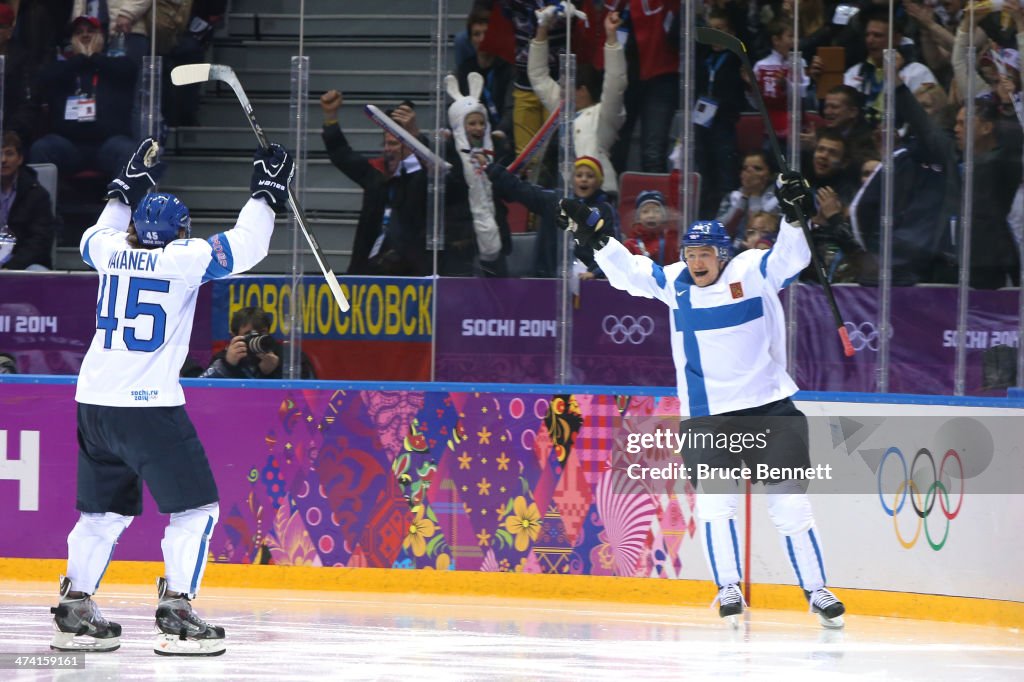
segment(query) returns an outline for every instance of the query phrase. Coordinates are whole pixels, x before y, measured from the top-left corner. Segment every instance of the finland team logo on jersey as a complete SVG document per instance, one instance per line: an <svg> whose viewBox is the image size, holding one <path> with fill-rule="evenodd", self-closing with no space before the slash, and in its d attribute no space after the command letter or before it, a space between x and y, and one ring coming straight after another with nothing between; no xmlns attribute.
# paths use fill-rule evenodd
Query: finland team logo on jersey
<svg viewBox="0 0 1024 682"><path fill-rule="evenodd" d="M742 299L744 294L742 284L741 282L734 282L729 285L731 294L733 299Z"/></svg>

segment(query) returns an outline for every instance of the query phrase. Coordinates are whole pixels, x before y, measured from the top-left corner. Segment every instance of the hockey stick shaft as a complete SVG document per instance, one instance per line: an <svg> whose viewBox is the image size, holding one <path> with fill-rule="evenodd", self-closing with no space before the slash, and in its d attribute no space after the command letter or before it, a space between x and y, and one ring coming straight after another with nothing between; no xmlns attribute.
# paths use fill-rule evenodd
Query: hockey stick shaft
<svg viewBox="0 0 1024 682"><path fill-rule="evenodd" d="M270 147L265 134L255 117L253 107L231 67L215 64L194 64L177 67L172 71L171 78L174 85L183 85L210 80L217 80L225 83L231 88L242 107L261 148L265 150ZM316 237L308 225L292 188L289 184L288 189L288 205L312 251L314 257L341 311L346 312L351 308L342 290L335 274L329 265Z"/></svg>
<svg viewBox="0 0 1024 682"><path fill-rule="evenodd" d="M706 27L697 27L697 41L704 44L721 47L737 55L750 81L754 100L769 138L770 147L780 171L787 172L790 168L783 154L773 125L769 116L744 44L738 38L722 31ZM825 269L814 246L807 218L799 205L795 205L800 224L809 248L814 269L821 283L846 356L853 356L855 352L849 338L849 334L837 305L832 288Z"/></svg>
<svg viewBox="0 0 1024 682"><path fill-rule="evenodd" d="M439 166L446 171L451 170L451 164L438 156L396 122L374 105L367 104L364 108L364 113L375 123L387 132L398 138L413 151L416 156L426 163L432 166Z"/></svg>
<svg viewBox="0 0 1024 682"><path fill-rule="evenodd" d="M544 145L556 128L561 110L561 104L559 104L551 114L539 130L527 144L519 155L511 162L507 168L511 172L515 172L522 166L529 163L530 161Z"/></svg>

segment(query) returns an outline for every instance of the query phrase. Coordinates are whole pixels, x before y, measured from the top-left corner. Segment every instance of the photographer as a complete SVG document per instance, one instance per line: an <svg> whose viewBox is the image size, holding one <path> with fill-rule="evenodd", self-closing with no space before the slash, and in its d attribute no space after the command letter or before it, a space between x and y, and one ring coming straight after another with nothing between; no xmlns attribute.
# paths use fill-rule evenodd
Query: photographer
<svg viewBox="0 0 1024 682"><path fill-rule="evenodd" d="M231 318L230 327L232 338L227 347L214 356L209 367L202 374L200 378L266 379L283 379L281 360L281 342L268 333L272 320L264 310L254 307L245 307L236 312ZM310 379L315 377L307 358L302 353L300 378Z"/></svg>

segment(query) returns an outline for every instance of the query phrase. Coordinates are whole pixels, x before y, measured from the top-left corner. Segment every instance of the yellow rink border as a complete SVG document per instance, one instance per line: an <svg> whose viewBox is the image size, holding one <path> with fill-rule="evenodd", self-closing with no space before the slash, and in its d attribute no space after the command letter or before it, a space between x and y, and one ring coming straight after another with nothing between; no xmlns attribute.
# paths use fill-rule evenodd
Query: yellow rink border
<svg viewBox="0 0 1024 682"><path fill-rule="evenodd" d="M667 605L708 606L715 593L710 581L595 576L358 568L226 564L210 563L205 570L203 587L215 587L393 593L408 593L536 599L576 600ZM837 588L833 591L845 603L850 614L1007 626L1024 622L1024 603L952 596ZM66 570L66 560L0 558L0 580L53 581ZM799 589L793 585L757 584L752 586L751 603L754 608L793 610L808 609ZM104 576L104 584L150 584L164 571L162 562L113 561Z"/></svg>

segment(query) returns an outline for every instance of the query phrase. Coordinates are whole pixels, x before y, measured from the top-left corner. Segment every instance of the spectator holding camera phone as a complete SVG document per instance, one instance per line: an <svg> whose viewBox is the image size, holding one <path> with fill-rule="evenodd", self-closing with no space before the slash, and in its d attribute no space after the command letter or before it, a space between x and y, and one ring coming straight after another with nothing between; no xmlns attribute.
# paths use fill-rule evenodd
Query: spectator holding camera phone
<svg viewBox="0 0 1024 682"><path fill-rule="evenodd" d="M281 357L282 344L269 331L272 320L264 310L254 307L244 307L233 314L230 323L232 337L226 348L215 355L201 378L260 379L283 379ZM305 379L316 378L307 358L302 354L300 378Z"/></svg>

